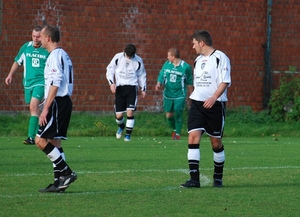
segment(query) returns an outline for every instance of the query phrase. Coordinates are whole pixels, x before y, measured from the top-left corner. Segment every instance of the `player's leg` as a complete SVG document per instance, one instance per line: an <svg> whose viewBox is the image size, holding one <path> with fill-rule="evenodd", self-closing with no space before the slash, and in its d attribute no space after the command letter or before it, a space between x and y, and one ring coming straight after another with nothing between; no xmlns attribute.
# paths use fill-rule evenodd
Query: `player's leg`
<svg viewBox="0 0 300 217"><path fill-rule="evenodd" d="M213 177L214 181L213 186L216 187L222 187L223 170L225 161L225 156L224 147L220 138L215 138L211 137L211 141L213 153L214 167L214 173Z"/></svg>
<svg viewBox="0 0 300 217"><path fill-rule="evenodd" d="M189 167L190 179L185 183L180 185L182 186L179 187L188 188L199 188L200 186L200 173L199 169L200 155L200 142L202 133L204 129L203 128L203 123L202 119L201 112L198 107L199 102L193 101L192 102L190 110L188 117L188 153L187 155Z"/></svg>
<svg viewBox="0 0 300 217"><path fill-rule="evenodd" d="M117 131L116 134L116 138L119 139L122 137L122 134L124 130L125 126L125 124L123 114L126 110L126 102L124 98L124 96L123 87L119 87L121 86L117 87L115 95L115 106L114 104L115 116L117 125L119 126Z"/></svg>
<svg viewBox="0 0 300 217"><path fill-rule="evenodd" d="M69 125L71 117L72 110L73 104L69 96L64 96L66 97L56 97L57 104L58 106L57 111L58 109L58 116L57 118L58 122L56 126L57 126L57 132L54 138L53 142L55 147L58 149L63 161L67 162L62 148L61 141L62 140L66 140L67 138L67 132ZM58 169L60 173L59 182L59 188L64 188L68 187L71 182L73 182L77 179L77 175L67 164L67 167L62 170L59 167ZM68 180L70 177L70 183Z"/></svg>
<svg viewBox="0 0 300 217"><path fill-rule="evenodd" d="M175 117L176 129L176 134L174 138L175 140L179 140L180 138L180 134L182 129L183 121L183 111L185 103L185 99L183 98L179 99L176 99L174 102Z"/></svg>
<svg viewBox="0 0 300 217"><path fill-rule="evenodd" d="M131 135L134 127L135 121L134 116L134 112L136 109L138 98L138 88L135 86L127 86L125 88L127 89L125 90L126 96L126 109L127 113L126 128L126 134L124 138L124 141L130 141L131 139Z"/></svg>
<svg viewBox="0 0 300 217"><path fill-rule="evenodd" d="M23 142L23 144L30 145L34 145L35 143L34 139L36 135L37 131L39 118L38 119L39 114L39 110L38 107L39 103L39 99L35 97L34 98L33 91L34 93L34 88L30 88L32 89L24 89L24 93L25 101L26 104L29 104L30 116L28 126L28 131L27 140L26 138Z"/></svg>
<svg viewBox="0 0 300 217"><path fill-rule="evenodd" d="M59 150L54 145L38 135L36 138L36 142L37 146L41 149L52 162L55 166L55 173L56 171L55 177L56 179L56 174L59 174L59 180L55 181L54 183L43 189L40 189L40 192L61 192L77 179L77 176L75 172L71 170L71 169L64 159L63 159L61 154Z"/></svg>
<svg viewBox="0 0 300 217"><path fill-rule="evenodd" d="M72 110L72 103L69 97L56 97L53 103L54 106L50 106L49 111L47 116L48 124L45 126L39 126L39 130L36 137L36 144L47 156L52 162L55 166L56 169L61 175L58 182L51 184L46 188L39 191L41 192L61 192L77 179L77 176L75 172L73 172L69 166L63 158L63 156L59 150L55 145L61 146L60 145L60 141L57 140L66 139L67 130L68 128ZM54 121L49 121L51 119Z"/></svg>
<svg viewBox="0 0 300 217"><path fill-rule="evenodd" d="M225 105L224 103L216 102L214 106L210 109L212 111L207 115L208 119L207 121L208 125L206 129L207 129L207 133L209 134L213 152L214 169L214 173L213 177L214 181L213 187L222 187L223 170L225 161L225 154L224 147L222 141L225 119Z"/></svg>
<svg viewBox="0 0 300 217"><path fill-rule="evenodd" d="M59 151L63 160L66 161L66 159L65 154L61 145L61 139L56 139L50 140L49 138L48 142L49 142L55 146ZM58 186L59 184L59 177L62 175L60 171L53 162L54 179L54 186Z"/></svg>
<svg viewBox="0 0 300 217"><path fill-rule="evenodd" d="M43 101L44 95L44 86L35 86L34 88L33 86L32 97L30 103L30 108L31 116L38 117L39 117L41 110L39 106L40 106L42 99ZM32 128L34 128L34 137L32 138L35 138L39 126L38 119L37 120L37 121L32 124Z"/></svg>
<svg viewBox="0 0 300 217"><path fill-rule="evenodd" d="M166 116L167 122L171 128L172 129L172 133L171 138L174 139L176 134L176 127L174 115L174 105L173 100L171 100L164 98L163 106L165 113L166 111Z"/></svg>
<svg viewBox="0 0 300 217"><path fill-rule="evenodd" d="M166 112L166 117L168 125L169 125L172 130L171 137L172 140L175 140L176 138L176 127L174 115L174 112Z"/></svg>
<svg viewBox="0 0 300 217"><path fill-rule="evenodd" d="M134 115L134 111L132 110L127 110L127 114L126 127L126 134L124 138L124 141L129 141L131 140L131 136L134 126L135 122Z"/></svg>

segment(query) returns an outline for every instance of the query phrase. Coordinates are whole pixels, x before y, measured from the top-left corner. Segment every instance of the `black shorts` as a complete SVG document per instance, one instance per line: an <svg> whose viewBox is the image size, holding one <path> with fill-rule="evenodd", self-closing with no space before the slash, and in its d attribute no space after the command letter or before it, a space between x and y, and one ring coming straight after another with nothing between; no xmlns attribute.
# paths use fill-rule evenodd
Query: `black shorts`
<svg viewBox="0 0 300 217"><path fill-rule="evenodd" d="M116 88L115 99L115 112L118 113L122 113L126 111L127 110L136 110L137 102L138 96L137 98L138 92L138 87L136 86L125 85L123 86L119 86Z"/></svg>
<svg viewBox="0 0 300 217"><path fill-rule="evenodd" d="M47 120L48 122L46 126L39 126L39 129L37 135L38 136L42 138L49 139L67 139L67 131L69 124L71 116L72 110L72 102L69 96L64 96L66 97L57 97L56 96L52 103L53 104L49 107L49 111L47 115Z"/></svg>
<svg viewBox="0 0 300 217"><path fill-rule="evenodd" d="M225 116L226 106L225 102L218 102L218 101L209 109L207 109L203 107L204 102L192 100L191 106L189 111L188 120L188 132L190 133L191 131L200 130L207 133L210 136L217 138L222 138L223 134L224 127L225 121Z"/></svg>

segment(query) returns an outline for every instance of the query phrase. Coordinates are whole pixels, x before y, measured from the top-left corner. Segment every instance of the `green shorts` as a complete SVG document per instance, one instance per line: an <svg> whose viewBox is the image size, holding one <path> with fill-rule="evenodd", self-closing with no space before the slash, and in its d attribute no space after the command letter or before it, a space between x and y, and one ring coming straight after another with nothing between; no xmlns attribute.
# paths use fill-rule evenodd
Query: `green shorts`
<svg viewBox="0 0 300 217"><path fill-rule="evenodd" d="M164 102L163 107L165 112L172 112L177 111L182 112L184 108L185 104L185 98L173 99L168 99L164 98Z"/></svg>
<svg viewBox="0 0 300 217"><path fill-rule="evenodd" d="M33 97L41 101L43 99L44 95L44 86L35 86L31 88L26 89L28 88L26 88L25 87L24 92L25 102L26 104L30 104L31 98Z"/></svg>

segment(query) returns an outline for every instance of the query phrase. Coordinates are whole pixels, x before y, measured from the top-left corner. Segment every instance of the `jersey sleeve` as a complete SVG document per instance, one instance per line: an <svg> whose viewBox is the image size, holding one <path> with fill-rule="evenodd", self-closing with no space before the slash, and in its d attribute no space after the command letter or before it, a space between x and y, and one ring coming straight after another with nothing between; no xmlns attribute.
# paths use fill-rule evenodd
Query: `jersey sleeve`
<svg viewBox="0 0 300 217"><path fill-rule="evenodd" d="M59 54L57 51L57 55L52 55L51 58L53 59L49 62L51 63L50 67L51 73L50 71L51 79L50 81L49 81L52 86L60 87L61 86L62 78L63 74L62 63L61 64L62 59L61 55L58 55Z"/></svg>
<svg viewBox="0 0 300 217"><path fill-rule="evenodd" d="M222 83L228 83L228 88L231 84L231 74L230 76L231 70L231 66L229 58L224 54L222 57L221 61L220 62L219 70L220 76L221 77L220 80Z"/></svg>
<svg viewBox="0 0 300 217"><path fill-rule="evenodd" d="M20 49L17 55L14 60L17 64L18 62L18 65L21 65L19 66L23 65L23 64L25 60L25 52L27 45L28 47L28 42L24 44L23 45Z"/></svg>
<svg viewBox="0 0 300 217"><path fill-rule="evenodd" d="M112 59L106 69L106 77L110 85L115 83L115 75L117 64L116 60L117 61L119 56L117 53Z"/></svg>
<svg viewBox="0 0 300 217"><path fill-rule="evenodd" d="M137 75L139 86L141 87L141 91L146 91L146 72L143 61L140 57L139 60L137 61L139 61L141 65L139 70L137 71Z"/></svg>
<svg viewBox="0 0 300 217"><path fill-rule="evenodd" d="M190 65L188 64L187 63L186 72L186 84L189 85L193 85L193 78L192 69Z"/></svg>
<svg viewBox="0 0 300 217"><path fill-rule="evenodd" d="M157 82L160 82L161 84L165 84L165 78L164 73L165 69L164 71L166 64L169 62L167 61L166 61L160 71L157 78Z"/></svg>

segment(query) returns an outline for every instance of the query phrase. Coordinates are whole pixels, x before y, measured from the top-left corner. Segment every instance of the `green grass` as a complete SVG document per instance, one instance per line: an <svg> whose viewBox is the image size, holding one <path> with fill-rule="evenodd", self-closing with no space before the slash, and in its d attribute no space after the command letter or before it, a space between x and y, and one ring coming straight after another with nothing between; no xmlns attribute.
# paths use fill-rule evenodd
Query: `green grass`
<svg viewBox="0 0 300 217"><path fill-rule="evenodd" d="M257 137L272 136L277 137L300 136L300 122L279 122L275 121L265 112L255 113L246 109L244 110L228 110L226 116L224 137ZM68 131L68 136L110 136L115 134L117 129L114 114L102 114L80 113L73 113ZM133 132L133 136L170 136L171 130L168 125L165 116L163 112L158 113L140 112L136 112L135 117L135 126ZM26 137L29 117L27 113L16 113L10 115L0 114L0 136L22 136ZM187 136L187 113L185 110L183 117L183 126L181 134L183 136Z"/></svg>
<svg viewBox="0 0 300 217"><path fill-rule="evenodd" d="M183 136L180 141L172 141L167 137L142 136L133 135L131 143L115 139L113 135L109 137L78 137L70 136L68 140L63 142L68 164L78 173L78 179L62 194L43 194L38 192L39 188L45 187L52 182L52 164L42 151L34 146L26 146L20 143L24 137L10 136L4 136L0 137L1 142L0 149L1 156L0 161L0 216L96 216L156 216L160 217L193 216L226 216L230 217L253 216L272 217L277 216L294 217L299 215L299 178L300 174L299 157L299 137L239 137L225 137L224 141L226 156L224 175L224 187L220 189L211 187L213 170L212 153L208 137L204 137L201 143L201 189L182 189L178 186L189 178L187 160L187 137Z"/></svg>

